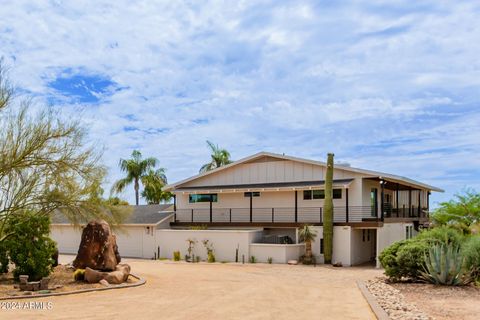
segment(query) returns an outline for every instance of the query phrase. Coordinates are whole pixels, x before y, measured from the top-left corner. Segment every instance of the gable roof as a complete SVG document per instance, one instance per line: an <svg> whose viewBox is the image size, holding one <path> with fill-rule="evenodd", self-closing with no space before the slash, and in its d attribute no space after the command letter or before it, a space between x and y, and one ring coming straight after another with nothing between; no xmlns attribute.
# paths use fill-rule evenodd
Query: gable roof
<svg viewBox="0 0 480 320"><path fill-rule="evenodd" d="M186 183L203 177L209 175L215 174L219 172L238 165L261 160L263 158L272 158L280 160L286 160L326 167L326 163L324 162L295 157L286 155L282 155L268 152L260 152L241 159L224 166L202 173L169 185L165 186L164 191L171 191ZM375 171L363 169L337 164L335 164L335 168L364 175L367 178L380 178L390 180L394 182L405 183L433 191L444 192L442 189L401 176Z"/></svg>
<svg viewBox="0 0 480 320"><path fill-rule="evenodd" d="M121 225L155 225L159 223L166 218L173 214L173 209L172 204L162 204L160 205L145 205L131 206L133 209L131 214ZM57 211L52 217L52 224L72 224L61 212ZM89 221L80 221L80 223L86 223Z"/></svg>

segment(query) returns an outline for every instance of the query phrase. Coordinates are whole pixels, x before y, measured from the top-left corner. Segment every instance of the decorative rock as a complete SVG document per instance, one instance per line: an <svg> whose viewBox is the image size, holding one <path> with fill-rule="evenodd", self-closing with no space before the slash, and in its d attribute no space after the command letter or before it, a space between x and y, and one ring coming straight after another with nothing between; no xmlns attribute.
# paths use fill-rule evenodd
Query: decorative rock
<svg viewBox="0 0 480 320"><path fill-rule="evenodd" d="M98 283L98 282L106 277L108 273L107 272L103 272L91 269L92 268L87 267L85 270L85 281L87 281L89 283Z"/></svg>
<svg viewBox="0 0 480 320"><path fill-rule="evenodd" d="M121 260L116 242L116 237L111 231L110 227L107 222L103 220L91 221L83 230L80 244L77 256L73 262L74 268L86 269L87 267L95 270L108 271L113 271L117 265Z"/></svg>
<svg viewBox="0 0 480 320"><path fill-rule="evenodd" d="M40 281L40 288L38 289L43 290L48 290L48 286L50 279L49 277L43 277Z"/></svg>
<svg viewBox="0 0 480 320"><path fill-rule="evenodd" d="M337 262L333 264L333 267L343 267L343 266L342 262Z"/></svg>
<svg viewBox="0 0 480 320"><path fill-rule="evenodd" d="M34 293L31 291L25 291L24 290L23 295L31 295Z"/></svg>
<svg viewBox="0 0 480 320"><path fill-rule="evenodd" d="M288 260L287 264L288 263L290 265L297 265L298 263L298 261L296 260Z"/></svg>
<svg viewBox="0 0 480 320"><path fill-rule="evenodd" d="M85 270L85 280L89 283L97 283L102 280L106 280L110 284L121 284L127 280L130 273L131 267L127 264L121 264L116 266L116 270L111 272L103 272L91 269L87 267Z"/></svg>
<svg viewBox="0 0 480 320"><path fill-rule="evenodd" d="M100 284L106 287L109 287L110 285L108 281L104 279L103 279L99 281Z"/></svg>

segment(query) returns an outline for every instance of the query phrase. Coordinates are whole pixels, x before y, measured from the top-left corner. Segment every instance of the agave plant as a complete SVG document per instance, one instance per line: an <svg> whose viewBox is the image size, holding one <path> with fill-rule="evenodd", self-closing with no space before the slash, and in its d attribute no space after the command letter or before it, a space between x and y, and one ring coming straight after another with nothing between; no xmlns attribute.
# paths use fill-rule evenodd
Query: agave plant
<svg viewBox="0 0 480 320"><path fill-rule="evenodd" d="M464 259L460 252L460 248L451 244L438 244L430 248L427 256L426 253L424 259L425 261L424 270L421 274L421 278L426 281L438 285L450 285L454 286L467 284L472 281L471 272L463 268L464 264Z"/></svg>

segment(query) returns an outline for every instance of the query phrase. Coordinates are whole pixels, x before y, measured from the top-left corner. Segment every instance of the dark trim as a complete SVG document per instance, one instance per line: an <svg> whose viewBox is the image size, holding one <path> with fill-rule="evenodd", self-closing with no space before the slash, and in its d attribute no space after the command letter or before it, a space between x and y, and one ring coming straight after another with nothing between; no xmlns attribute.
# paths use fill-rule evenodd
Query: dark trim
<svg viewBox="0 0 480 320"><path fill-rule="evenodd" d="M253 195L251 192L249 198L250 208L249 206L250 212L249 212L250 214L250 224L253 220Z"/></svg>
<svg viewBox="0 0 480 320"><path fill-rule="evenodd" d="M396 202L397 216L398 218L399 212L399 185L397 182L396 187Z"/></svg>
<svg viewBox="0 0 480 320"><path fill-rule="evenodd" d="M295 215L295 223L299 222L298 221L298 193L296 189L294 193L295 197L295 207L294 211Z"/></svg>
<svg viewBox="0 0 480 320"><path fill-rule="evenodd" d="M384 182L386 182L382 180L380 181L381 187L381 207L380 205L381 210L381 214L380 216L382 222L384 219L384 194L385 196L384 189Z"/></svg>
<svg viewBox="0 0 480 320"><path fill-rule="evenodd" d="M316 186L323 186L326 182L323 180L317 180L315 181L309 181L291 182L269 183L247 184L225 185L203 186L181 187L175 189L177 190L199 190L222 189L247 189L264 188L293 187ZM343 184L352 182L355 179L340 179L336 180L332 180L334 184Z"/></svg>
<svg viewBox="0 0 480 320"><path fill-rule="evenodd" d="M412 215L412 198L411 200L412 194L412 189L410 189L409 192L409 217L413 216Z"/></svg>
<svg viewBox="0 0 480 320"><path fill-rule="evenodd" d="M421 214L421 192L423 191L419 190L418 195L418 216L422 215Z"/></svg>
<svg viewBox="0 0 480 320"><path fill-rule="evenodd" d="M346 221L348 224L349 220L349 189L347 188L345 189L346 201Z"/></svg>
<svg viewBox="0 0 480 320"><path fill-rule="evenodd" d="M209 209L210 218L210 222L214 221L213 220L213 207L212 209L213 195L211 194L210 193Z"/></svg>

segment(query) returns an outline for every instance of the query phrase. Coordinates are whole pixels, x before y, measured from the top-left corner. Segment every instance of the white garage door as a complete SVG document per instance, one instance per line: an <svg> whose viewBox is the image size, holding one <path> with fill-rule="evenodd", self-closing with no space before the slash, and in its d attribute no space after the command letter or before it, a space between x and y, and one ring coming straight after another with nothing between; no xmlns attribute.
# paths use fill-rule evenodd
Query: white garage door
<svg viewBox="0 0 480 320"><path fill-rule="evenodd" d="M51 238L57 242L57 246L60 254L77 254L79 246L81 239L81 228L74 228L73 226L65 225L66 226L60 225L52 225L50 231L51 229Z"/></svg>
<svg viewBox="0 0 480 320"><path fill-rule="evenodd" d="M124 227L122 231L115 232L117 239L117 244L119 252L121 257L143 257L143 239L144 227Z"/></svg>

